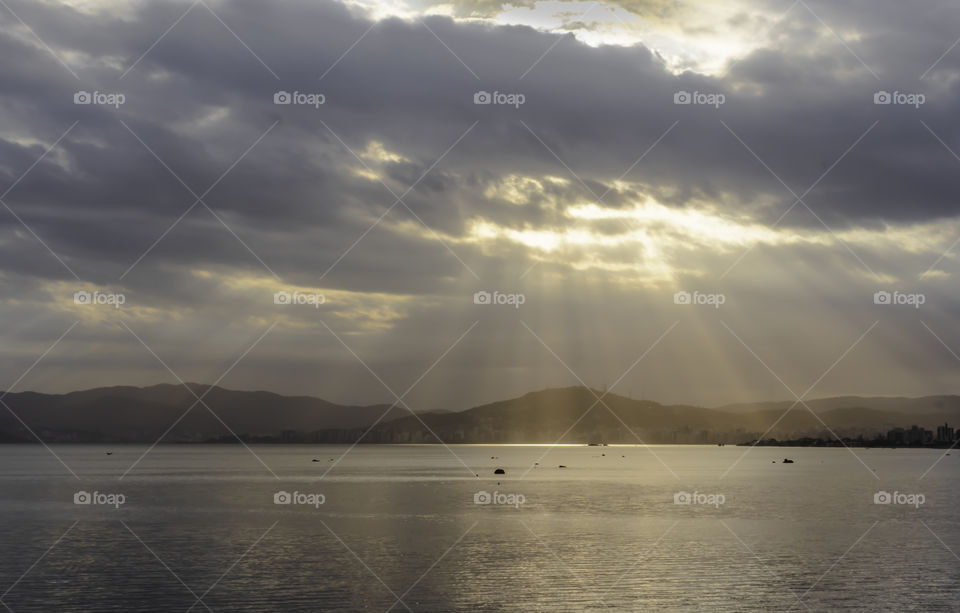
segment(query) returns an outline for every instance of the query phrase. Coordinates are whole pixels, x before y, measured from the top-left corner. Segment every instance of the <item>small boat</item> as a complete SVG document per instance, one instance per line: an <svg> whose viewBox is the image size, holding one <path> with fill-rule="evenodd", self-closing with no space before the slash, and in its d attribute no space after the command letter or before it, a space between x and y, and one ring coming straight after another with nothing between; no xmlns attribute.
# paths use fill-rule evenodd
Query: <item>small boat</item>
<svg viewBox="0 0 960 613"><path fill-rule="evenodd" d="M790 464L794 463L794 461L788 458L784 458L783 462L782 463L786 464Z"/></svg>
<svg viewBox="0 0 960 613"><path fill-rule="evenodd" d="M501 468L497 468L494 472L494 474L496 474L500 475L505 474L505 470Z"/></svg>
<svg viewBox="0 0 960 613"><path fill-rule="evenodd" d="M568 468L564 465L558 465L558 468L563 469Z"/></svg>

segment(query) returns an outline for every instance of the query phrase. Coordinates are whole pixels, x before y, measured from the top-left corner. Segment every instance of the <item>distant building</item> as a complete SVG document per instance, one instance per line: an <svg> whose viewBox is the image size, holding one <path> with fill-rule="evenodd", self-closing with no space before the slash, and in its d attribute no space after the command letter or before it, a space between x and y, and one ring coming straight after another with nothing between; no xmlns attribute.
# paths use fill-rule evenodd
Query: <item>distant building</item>
<svg viewBox="0 0 960 613"><path fill-rule="evenodd" d="M895 445L922 445L931 444L934 440L934 432L913 424L910 429L899 428L895 428L887 432L886 439L888 443ZM938 426L938 434L942 428Z"/></svg>
<svg viewBox="0 0 960 613"><path fill-rule="evenodd" d="M907 431L902 428L895 428L887 432L887 442L896 445L907 445Z"/></svg>
<svg viewBox="0 0 960 613"><path fill-rule="evenodd" d="M936 442L953 442L955 438L955 432L953 427L949 427L947 423L943 423L945 425L937 427L936 436Z"/></svg>

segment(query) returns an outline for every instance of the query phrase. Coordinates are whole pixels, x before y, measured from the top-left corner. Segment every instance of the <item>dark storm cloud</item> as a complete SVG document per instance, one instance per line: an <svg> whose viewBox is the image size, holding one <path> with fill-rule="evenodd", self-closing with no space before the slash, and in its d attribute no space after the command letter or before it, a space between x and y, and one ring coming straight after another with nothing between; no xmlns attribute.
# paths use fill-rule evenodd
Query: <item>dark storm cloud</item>
<svg viewBox="0 0 960 613"><path fill-rule="evenodd" d="M599 193L677 119L678 127L626 178L677 190L677 205L690 195L735 194L747 202L759 194L775 195L783 205L757 214L772 220L794 200L718 120L722 120L799 195L876 121L880 122L807 199L826 221L838 225L921 220L954 214L959 177L952 157L920 123L921 119L947 143L957 142L954 121L958 91L942 78L956 70L957 60L946 56L925 83L917 78L951 41L909 36L899 27L895 49L874 44L888 21L833 13L839 28L864 28L856 47L879 81L835 40L811 50L800 43L831 35L818 30L813 16L798 8L779 26L784 46L758 51L731 66L726 78L670 74L647 48L593 48L565 39L520 81L520 77L556 38L521 27L496 28L429 18L430 27L481 79L477 79L421 24L389 20L379 24L319 82L318 78L370 25L337 4L229 2L213 6L265 63L265 67L201 6L194 9L121 80L121 75L188 5L147 3L126 20L42 5L18 5L18 13L59 52L84 58L74 62L79 82L9 21L4 31L4 123L47 143L75 120L81 123L61 144L59 157L37 167L12 195L11 206L22 208L25 220L72 258L131 261L195 200L120 123L122 119L199 195L276 120L279 124L205 200L253 242L256 234L273 232L291 237L335 227L343 240L316 245L332 261L394 197L379 184L343 172L358 165L320 121L358 152L374 139L411 160L387 165L384 175L397 193L404 191L474 120L481 123L405 200L428 224L453 235L463 231L464 209L485 210L472 183L481 174L568 174L547 146ZM907 86L927 95L922 108L873 106L873 91ZM271 94L278 89L324 92L328 102L319 109L274 106ZM37 158L39 147L3 142L3 174L13 178ZM73 90L124 91L128 102L119 109L73 106ZM528 102L519 109L471 104L477 89L523 92ZM673 105L676 90L725 93L728 102L719 109ZM222 263L234 257L215 240L175 250L179 256ZM297 257L279 252L271 265L281 274L297 274ZM892 5L889 10L919 28L927 23ZM209 225L201 208L182 223ZM922 39L923 52L913 52L910 41ZM517 224L531 211L516 208Z"/></svg>
<svg viewBox="0 0 960 613"><path fill-rule="evenodd" d="M478 218L512 229L563 228L568 207L602 198L605 206L625 210L649 195L679 211L705 202L744 222L773 223L795 200L764 163L798 195L827 173L804 200L832 229L876 231L956 217L960 164L937 138L959 153L960 47L934 63L960 33L960 16L946 1L918 12L900 3L808 4L849 43L849 50L801 4L721 76L670 72L660 55L646 47L594 47L524 27L503 27L431 17L423 23L390 19L375 23L337 3L235 1L210 4L241 41L200 4L150 49L191 4L182 2L142 3L123 14L81 12L50 3L9 2L18 15L69 64L77 79L3 9L0 14L0 194L75 122L79 123L3 200L86 282L125 290L132 303L162 312L141 314L165 356L177 353L176 343L203 331L204 353L183 358L193 365L242 350L239 331L212 332L228 308L235 314L228 325L274 317L264 311L265 288L234 288L217 279L278 276L280 284L419 298L383 315L372 304L327 305L321 313L352 332L364 331L363 356L377 355L396 386L413 379L474 320L469 296L478 289L510 267L512 285L532 262L529 251L514 244L486 250L467 240L468 223ZM74 282L73 277L14 216L0 209L0 270L9 321L32 321L51 289L43 281ZM601 293L586 282L550 285L565 269L563 263L542 262L530 277L530 310L561 307L565 313L610 311L593 321L631 321L632 313L661 299L621 285L611 271L596 272L594 280L613 284ZM756 285L779 277L768 258L803 262L808 269L863 273L848 252L801 245L759 247L743 264L744 301L771 301ZM245 376L267 386L326 359L334 381L358 366L335 345L313 354L286 331ZM528 336L512 320L477 343L466 341L453 369L491 361L490 344ZM892 261L889 246L860 252L881 273L899 279L924 270L933 260L924 254ZM510 390L530 389L518 371L541 360L543 349L534 342L496 364L519 381ZM676 280L690 286L716 266L716 253L691 253ZM520 205L501 196L514 176L563 178L565 182L544 181ZM75 90L124 93L127 101L119 108L72 104ZM320 107L274 105L276 90L323 93L327 101ZM922 107L873 105L876 90L926 94ZM72 314L56 311L45 325L25 325L20 334L40 339L69 326ZM679 90L725 94L721 108L673 104ZM522 107L473 104L476 90L524 94ZM815 218L798 207L779 227L827 234ZM228 227L199 203L120 281L121 275L209 188L203 199ZM537 330L572 334L576 323L567 315L547 318ZM674 13L665 2L631 4L641 13L669 20ZM164 338L163 325L192 314L198 319L173 339ZM604 344L585 353L605 369L592 384L609 375ZM380 215L415 184L389 214L339 261ZM130 383L155 381L155 365L130 377ZM619 221L595 223L597 232L615 237ZM640 352L630 346L614 357L626 365ZM375 141L396 158L365 155ZM316 313L301 311L283 316L300 325ZM661 142L615 186L618 179L663 135ZM859 293L840 306L852 312L863 302ZM116 325L106 339L131 339ZM654 260L650 249L635 251L636 260ZM91 366L112 361L96 351ZM813 275L818 284L844 284ZM666 328L669 315L651 322Z"/></svg>

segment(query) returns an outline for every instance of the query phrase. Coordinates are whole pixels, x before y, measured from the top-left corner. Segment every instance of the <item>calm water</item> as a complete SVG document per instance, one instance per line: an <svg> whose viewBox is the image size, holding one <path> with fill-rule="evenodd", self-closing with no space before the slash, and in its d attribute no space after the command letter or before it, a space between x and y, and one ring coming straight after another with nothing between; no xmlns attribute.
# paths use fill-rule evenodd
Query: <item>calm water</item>
<svg viewBox="0 0 960 613"><path fill-rule="evenodd" d="M254 446L251 452L239 446L157 446L121 479L147 447L106 447L57 445L53 449L79 480L41 446L0 446L0 600L14 613L60 611L546 611L777 610L960 611L960 533L959 450L929 470L943 450L855 450L864 465L846 449L752 449L729 473L746 448L678 446L637 447L357 446L337 463L346 446ZM876 491L904 495L923 494L922 504L873 504ZM118 502L104 495L123 494L124 504L74 504L75 492L98 492L100 502ZM277 491L300 494L294 504L274 504ZM697 493L695 504L674 504L675 493ZM499 494L491 504L474 503L479 491Z"/></svg>

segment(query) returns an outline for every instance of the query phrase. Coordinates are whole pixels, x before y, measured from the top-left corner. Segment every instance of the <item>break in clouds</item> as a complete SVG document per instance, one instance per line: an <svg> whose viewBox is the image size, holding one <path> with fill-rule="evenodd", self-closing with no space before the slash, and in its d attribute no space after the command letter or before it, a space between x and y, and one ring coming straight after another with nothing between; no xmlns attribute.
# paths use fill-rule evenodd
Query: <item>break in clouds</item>
<svg viewBox="0 0 960 613"><path fill-rule="evenodd" d="M416 408L458 408L554 385L612 385L644 353L613 391L665 401L716 404L743 400L791 398L818 382L811 394L914 395L956 391L956 328L960 105L960 9L944 1L917 8L896 2L739 3L726 11L690 3L601 4L592 16L557 24L535 4L504 8L481 2L384 8L331 2L63 3L8 0L0 10L0 263L3 386L49 391L176 380L213 382L267 331L220 385L316 395L345 403L393 401L377 376L399 394L442 358L406 399ZM79 322L27 377L16 379L75 322ZM722 34L735 48L712 46Z"/></svg>

